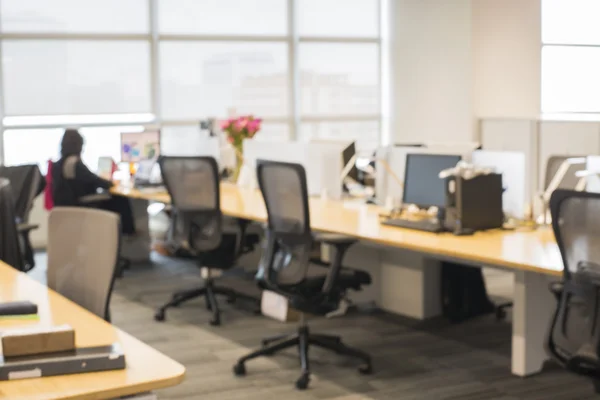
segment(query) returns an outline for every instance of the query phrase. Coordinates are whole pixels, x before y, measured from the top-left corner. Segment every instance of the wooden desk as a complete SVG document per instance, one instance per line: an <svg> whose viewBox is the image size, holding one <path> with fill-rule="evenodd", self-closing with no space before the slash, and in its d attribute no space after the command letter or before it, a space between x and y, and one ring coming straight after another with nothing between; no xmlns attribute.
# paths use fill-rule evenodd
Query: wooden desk
<svg viewBox="0 0 600 400"><path fill-rule="evenodd" d="M185 368L180 364L101 319L27 276L17 271L0 261L0 301L27 300L37 303L40 321L8 320L0 320L0 329L17 326L55 325L70 324L76 330L76 342L78 347L100 346L118 342L122 345L126 355L126 370L90 373L0 382L0 398L13 400L74 399L110 399L133 394L146 392L179 384L184 378Z"/></svg>
<svg viewBox="0 0 600 400"><path fill-rule="evenodd" d="M391 227L380 224L380 207L351 202L329 201L311 197L310 202L311 227L315 230L347 235L368 242L388 247L399 248L430 254L439 257L459 260L476 265L484 265L536 272L558 277L562 276L562 260L552 232L548 227L534 231L500 231L479 232L472 236L457 237L451 234L434 234L414 230ZM241 189L234 185L223 182L221 186L221 208L225 215L257 221L266 221L266 211L261 194L258 190ZM133 198L166 203L170 203L169 194L114 187L110 192Z"/></svg>

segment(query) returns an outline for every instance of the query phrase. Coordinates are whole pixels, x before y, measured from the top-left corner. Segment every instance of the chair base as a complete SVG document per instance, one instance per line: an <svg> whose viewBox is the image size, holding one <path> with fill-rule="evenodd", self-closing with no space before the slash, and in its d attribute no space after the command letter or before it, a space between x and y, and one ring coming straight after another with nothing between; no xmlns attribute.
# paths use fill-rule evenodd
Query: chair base
<svg viewBox="0 0 600 400"><path fill-rule="evenodd" d="M310 380L310 372L308 352L311 345L335 352L335 353L352 357L359 359L363 363L358 370L361 374L372 374L372 368L371 357L367 354L359 350L346 346L338 336L315 334L311 334L308 327L304 325L299 327L298 332L294 334L286 335L281 335L264 339L262 342L263 347L239 359L233 370L235 376L243 376L246 374L245 363L252 359L263 356L269 356L286 349L293 347L298 347L300 362L301 360L301 375L296 382L296 388L300 390L306 389Z"/></svg>
<svg viewBox="0 0 600 400"><path fill-rule="evenodd" d="M171 300L158 309L154 317L156 321L164 321L166 317L165 313L168 308L176 307L190 300L200 297L204 297L207 309L213 313L212 318L209 323L214 326L220 325L220 311L216 296L219 295L227 296L227 303L234 303L239 299L244 300L258 304L258 300L255 298L228 288L216 286L213 279L207 279L203 287L174 292Z"/></svg>

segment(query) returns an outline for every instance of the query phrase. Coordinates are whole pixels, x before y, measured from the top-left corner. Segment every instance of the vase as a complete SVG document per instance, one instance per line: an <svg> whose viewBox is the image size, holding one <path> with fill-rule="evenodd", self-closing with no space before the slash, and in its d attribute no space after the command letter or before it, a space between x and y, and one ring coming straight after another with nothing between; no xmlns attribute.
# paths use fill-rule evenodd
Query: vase
<svg viewBox="0 0 600 400"><path fill-rule="evenodd" d="M236 164L233 171L232 178L233 183L237 183L243 163L243 155L242 150L240 147L234 146L236 158Z"/></svg>

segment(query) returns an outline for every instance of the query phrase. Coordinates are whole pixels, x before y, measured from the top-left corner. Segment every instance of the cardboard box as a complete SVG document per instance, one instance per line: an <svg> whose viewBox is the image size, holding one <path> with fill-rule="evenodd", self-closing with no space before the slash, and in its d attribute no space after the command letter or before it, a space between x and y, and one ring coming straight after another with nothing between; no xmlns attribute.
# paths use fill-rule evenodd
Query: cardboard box
<svg viewBox="0 0 600 400"><path fill-rule="evenodd" d="M290 307L287 298L274 292L263 289L261 301L261 308L262 314L266 316L282 322L297 322L300 318L300 312Z"/></svg>
<svg viewBox="0 0 600 400"><path fill-rule="evenodd" d="M75 333L73 329L70 325L63 325L51 327L38 327L8 330L2 333L1 344L2 342L2 353L4 357L10 357L42 354L59 352L73 350L75 349Z"/></svg>

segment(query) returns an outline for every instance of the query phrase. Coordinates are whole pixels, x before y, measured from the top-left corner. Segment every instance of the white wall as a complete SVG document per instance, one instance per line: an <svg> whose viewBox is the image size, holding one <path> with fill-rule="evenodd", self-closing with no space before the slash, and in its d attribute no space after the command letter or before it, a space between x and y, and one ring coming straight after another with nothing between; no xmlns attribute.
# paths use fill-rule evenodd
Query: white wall
<svg viewBox="0 0 600 400"><path fill-rule="evenodd" d="M541 0L472 0L472 33L474 105L474 113L477 118L495 118L499 117L522 118L537 118L541 112Z"/></svg>
<svg viewBox="0 0 600 400"><path fill-rule="evenodd" d="M485 117L506 118L537 118L540 113L541 29L541 0L392 0L390 13L391 113L392 136L397 142L434 141L471 141L479 137L475 121Z"/></svg>
<svg viewBox="0 0 600 400"><path fill-rule="evenodd" d="M472 103L471 32L471 0L392 0L390 14L391 45L390 54L392 88L391 93L392 135L397 142L418 141L471 141L474 136L474 120Z"/></svg>

